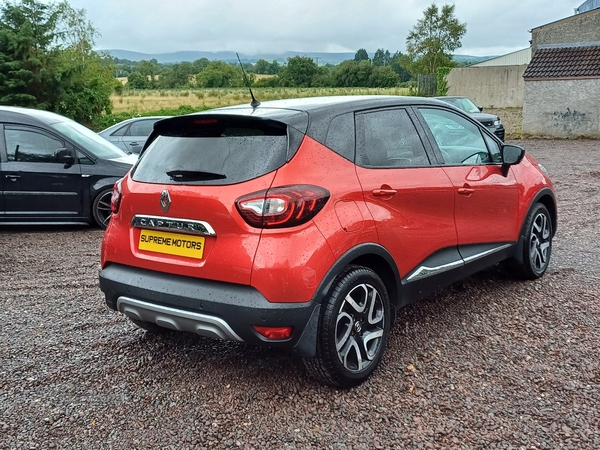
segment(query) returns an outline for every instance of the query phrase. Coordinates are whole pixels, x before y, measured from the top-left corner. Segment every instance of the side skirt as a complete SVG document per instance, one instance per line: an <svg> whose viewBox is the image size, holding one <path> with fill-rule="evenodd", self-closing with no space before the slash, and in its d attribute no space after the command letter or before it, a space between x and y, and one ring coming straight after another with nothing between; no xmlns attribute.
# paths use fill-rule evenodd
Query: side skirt
<svg viewBox="0 0 600 450"><path fill-rule="evenodd" d="M444 249L436 253L425 260L402 280L402 297L400 307L404 306L429 295L462 279L502 261L515 256L517 248L517 242L504 243L476 244Z"/></svg>

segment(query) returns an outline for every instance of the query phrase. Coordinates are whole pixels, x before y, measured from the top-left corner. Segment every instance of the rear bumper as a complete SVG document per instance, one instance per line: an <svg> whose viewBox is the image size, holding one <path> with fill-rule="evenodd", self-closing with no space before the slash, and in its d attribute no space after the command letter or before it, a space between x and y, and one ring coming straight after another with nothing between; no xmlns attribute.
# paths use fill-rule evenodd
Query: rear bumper
<svg viewBox="0 0 600 450"><path fill-rule="evenodd" d="M313 357L315 352L320 305L313 301L305 303L270 303L253 287L162 273L118 264L109 264L99 274L100 287L105 295L107 306L134 319L155 323L166 328L192 332L205 336L221 339L243 341L251 344L289 349L303 356ZM284 340L268 340L254 330L253 326L274 327L293 327L291 338Z"/></svg>

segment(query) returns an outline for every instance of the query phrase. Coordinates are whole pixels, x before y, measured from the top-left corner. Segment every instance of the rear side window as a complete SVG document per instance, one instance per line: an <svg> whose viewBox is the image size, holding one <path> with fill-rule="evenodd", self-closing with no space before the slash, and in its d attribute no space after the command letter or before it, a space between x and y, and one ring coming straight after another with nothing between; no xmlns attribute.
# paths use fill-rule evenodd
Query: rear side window
<svg viewBox="0 0 600 450"><path fill-rule="evenodd" d="M419 135L406 110L402 109L382 110L357 115L357 163L363 167L386 168L421 167L430 165L430 161Z"/></svg>
<svg viewBox="0 0 600 450"><path fill-rule="evenodd" d="M143 120L132 123L127 134L127 135L132 136L148 136L152 132L154 124L157 120Z"/></svg>
<svg viewBox="0 0 600 450"><path fill-rule="evenodd" d="M329 127L326 142L326 146L348 160L354 162L355 144L355 138L354 117L354 113L347 113L333 118Z"/></svg>
<svg viewBox="0 0 600 450"><path fill-rule="evenodd" d="M141 182L172 184L225 185L237 183L253 179L278 169L286 162L288 149L288 130L286 125L276 121L239 117L219 116L215 117L197 116L185 116L160 122L155 129L157 136L143 153L132 173L133 180Z"/></svg>

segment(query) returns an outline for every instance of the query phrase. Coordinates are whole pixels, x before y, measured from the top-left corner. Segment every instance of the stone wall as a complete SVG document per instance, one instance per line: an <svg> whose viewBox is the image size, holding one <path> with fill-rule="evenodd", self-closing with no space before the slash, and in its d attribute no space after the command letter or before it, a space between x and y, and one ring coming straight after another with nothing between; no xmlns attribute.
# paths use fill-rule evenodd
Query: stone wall
<svg viewBox="0 0 600 450"><path fill-rule="evenodd" d="M600 9L596 9L585 13L575 15L566 19L532 29L532 51L534 55L539 45L568 44L590 42L596 42L600 41Z"/></svg>
<svg viewBox="0 0 600 450"><path fill-rule="evenodd" d="M569 80L525 81L525 100L523 110L522 132L524 136L537 136L553 138L600 138L600 105L598 94L600 90L600 79L579 79Z"/></svg>
<svg viewBox="0 0 600 450"><path fill-rule="evenodd" d="M524 100L524 85L523 74L527 65L519 66L503 66L456 68L451 70L447 77L449 88L448 95L468 96L477 106L488 108L522 107Z"/></svg>

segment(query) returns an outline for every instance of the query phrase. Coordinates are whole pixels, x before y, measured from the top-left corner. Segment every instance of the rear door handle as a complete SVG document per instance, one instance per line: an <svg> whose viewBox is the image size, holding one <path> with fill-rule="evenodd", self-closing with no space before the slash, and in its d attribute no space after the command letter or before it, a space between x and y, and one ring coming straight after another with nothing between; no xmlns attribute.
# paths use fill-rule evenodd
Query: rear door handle
<svg viewBox="0 0 600 450"><path fill-rule="evenodd" d="M458 193L464 195L470 195L474 193L475 191L476 190L472 188L468 188L462 187L464 188L458 188Z"/></svg>
<svg viewBox="0 0 600 450"><path fill-rule="evenodd" d="M374 189L372 192L374 196L392 196L396 194L398 192L394 189Z"/></svg>
<svg viewBox="0 0 600 450"><path fill-rule="evenodd" d="M4 176L7 177L5 178L12 180L10 181L15 181L21 177L18 175L9 174Z"/></svg>

